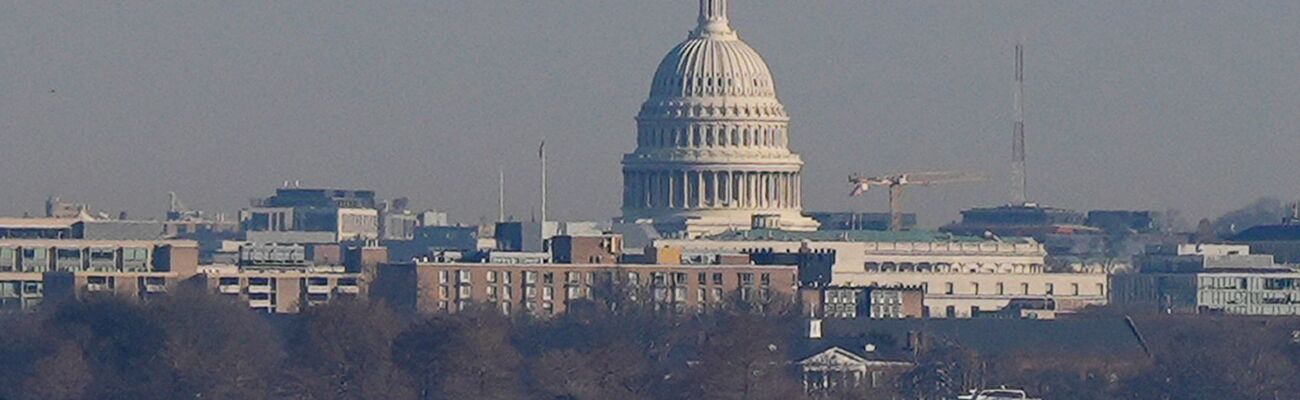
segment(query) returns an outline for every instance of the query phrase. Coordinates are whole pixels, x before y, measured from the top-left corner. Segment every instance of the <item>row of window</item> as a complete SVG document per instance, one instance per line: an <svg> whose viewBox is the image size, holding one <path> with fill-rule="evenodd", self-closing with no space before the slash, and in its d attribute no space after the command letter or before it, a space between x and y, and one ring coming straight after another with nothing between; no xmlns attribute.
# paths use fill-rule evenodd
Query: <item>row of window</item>
<svg viewBox="0 0 1300 400"><path fill-rule="evenodd" d="M947 282L943 286L943 294L949 295L960 294L987 295L1031 295L1031 285L1028 283L1020 283L1018 292L1009 292L1005 284L1001 282L995 283L992 287L984 286L977 282L970 283L969 292L958 293L955 283ZM1078 296L1082 295L1080 283L1070 283L1066 295ZM1057 295L1056 286L1054 283L1044 283L1042 287L1043 289L1042 295ZM1105 283L1096 283L1094 295L1101 296L1105 295ZM929 290L928 284L922 283L922 290L930 294L938 294ZM872 283L873 286L877 284Z"/></svg>
<svg viewBox="0 0 1300 400"><path fill-rule="evenodd" d="M88 270L107 271L148 271L149 261L149 248L90 248L0 247L0 271L42 272L55 271L84 271Z"/></svg>
<svg viewBox="0 0 1300 400"><path fill-rule="evenodd" d="M86 288L89 291L110 291L116 288L117 277L107 276L90 276L86 278L87 285ZM162 277L139 277L137 281L138 284L148 291L161 290L165 290L166 282L166 278Z"/></svg>
<svg viewBox="0 0 1300 400"><path fill-rule="evenodd" d="M268 286L275 288L277 280L269 277L247 277L248 286L259 286L257 287ZM305 279L306 286L314 287L317 286L330 286L330 278L326 277L309 277ZM218 277L218 286L240 286L241 277ZM336 279L336 286L358 286L358 280L354 277L341 277Z"/></svg>
<svg viewBox="0 0 1300 400"><path fill-rule="evenodd" d="M900 263L888 262L881 263L875 262L866 262L863 270L870 273L885 272L929 272L946 273L953 272L976 273L996 273L1000 272L1019 273L1041 273L1044 269L1042 264L961 264L955 265L948 263L916 263L904 262Z"/></svg>
<svg viewBox="0 0 1300 400"><path fill-rule="evenodd" d="M692 300L703 303L708 302L723 302L726 298L726 294L721 287L700 287L696 289L696 296L693 300L687 297L687 287L660 287L652 291L653 300L659 302L686 302ZM592 294L591 286L566 286L563 291L564 298L556 298L557 291L555 287L547 286L538 287L534 286L525 286L523 300L527 301L539 298L543 301L566 301L590 298ZM442 300L453 300L452 292L455 292L454 300L464 301L473 299L473 288L469 286L458 286L440 285L438 289L438 298ZM490 286L485 287L486 301L490 302L505 301L512 301L514 297L514 287L506 285ZM753 288L741 288L740 295L742 299L749 300L752 295ZM759 292L765 300L770 297L770 289L762 288Z"/></svg>
<svg viewBox="0 0 1300 400"><path fill-rule="evenodd" d="M685 129L659 129L643 128L640 132L638 144L647 147L674 147L683 148L687 147L702 148L727 147L786 147L785 129L777 126L763 127L731 127L693 126Z"/></svg>
<svg viewBox="0 0 1300 400"><path fill-rule="evenodd" d="M652 91L661 96L666 89L668 95L703 96L723 95L754 96L771 95L772 91L769 81L759 78L711 77L678 78L674 77L657 80ZM754 117L777 116L777 108L772 106L746 107L731 106L714 108L710 107L695 106L691 115L712 115L716 113ZM682 116L682 111L679 107L675 114L670 110L664 110L664 114Z"/></svg>
<svg viewBox="0 0 1300 400"><path fill-rule="evenodd" d="M1252 289L1252 278L1246 277L1201 277L1199 280L1201 289L1242 290L1247 290ZM1258 287L1262 287L1263 290L1291 290L1300 289L1300 279L1288 278L1254 278ZM1259 284L1262 279L1262 285Z"/></svg>
<svg viewBox="0 0 1300 400"><path fill-rule="evenodd" d="M37 281L6 281L0 283L0 298L12 298L38 296L42 294L43 288L43 282Z"/></svg>
<svg viewBox="0 0 1300 400"><path fill-rule="evenodd" d="M556 284L556 277L562 277L564 284L573 285L582 284L595 285L599 276L594 272L585 273L570 271L559 275L555 272L522 271L523 285L532 285L540 283L546 285ZM649 276L649 284L656 286L676 286L688 284L690 274L683 272L651 272ZM438 280L440 285L447 285L453 282L459 285L473 285L472 270L438 270ZM698 285L725 285L724 274L719 272L698 272L695 277ZM486 271L485 281L490 284L513 284L514 273L510 271ZM756 273L746 272L736 273L736 281L743 286L754 286ZM641 272L627 272L625 282L635 285L643 283ZM757 274L759 286L772 286L772 277L770 273ZM611 272L604 272L600 279L613 280L615 275Z"/></svg>

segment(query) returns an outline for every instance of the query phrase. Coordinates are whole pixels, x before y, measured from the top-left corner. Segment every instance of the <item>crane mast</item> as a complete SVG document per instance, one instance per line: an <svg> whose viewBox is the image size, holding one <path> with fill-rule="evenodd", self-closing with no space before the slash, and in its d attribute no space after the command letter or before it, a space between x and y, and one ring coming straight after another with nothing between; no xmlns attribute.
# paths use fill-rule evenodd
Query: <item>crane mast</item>
<svg viewBox="0 0 1300 400"><path fill-rule="evenodd" d="M983 181L983 175L970 173L949 171L940 171L938 172L920 172L871 177L867 177L860 175L853 175L848 179L853 186L850 196L858 196L866 192L872 187L885 187L889 189L890 231L902 231L902 213L905 192L905 188L909 186L926 186L942 184Z"/></svg>

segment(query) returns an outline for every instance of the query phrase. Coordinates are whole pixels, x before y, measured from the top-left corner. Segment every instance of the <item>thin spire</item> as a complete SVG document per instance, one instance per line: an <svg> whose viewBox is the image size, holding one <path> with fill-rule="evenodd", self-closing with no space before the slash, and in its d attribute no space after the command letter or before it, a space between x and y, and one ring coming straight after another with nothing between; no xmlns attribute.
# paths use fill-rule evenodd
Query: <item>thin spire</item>
<svg viewBox="0 0 1300 400"><path fill-rule="evenodd" d="M1014 54L1015 62L1015 86L1014 105L1015 119L1013 125L1013 148L1012 187L1013 205L1024 205L1028 203L1027 188L1026 151L1025 145L1024 102L1024 45L1020 42L1016 42Z"/></svg>
<svg viewBox="0 0 1300 400"><path fill-rule="evenodd" d="M698 26L692 35L698 37L717 35L734 35L734 32L729 25L728 12L728 0L699 0L699 9Z"/></svg>

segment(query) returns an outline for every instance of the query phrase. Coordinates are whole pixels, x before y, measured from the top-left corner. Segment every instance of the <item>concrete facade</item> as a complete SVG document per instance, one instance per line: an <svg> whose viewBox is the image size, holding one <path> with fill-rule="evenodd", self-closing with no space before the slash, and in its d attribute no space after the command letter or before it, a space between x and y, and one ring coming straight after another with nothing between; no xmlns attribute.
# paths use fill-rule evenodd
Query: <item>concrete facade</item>
<svg viewBox="0 0 1300 400"><path fill-rule="evenodd" d="M136 299L143 299L167 293L181 283L195 276L198 268L198 243L187 241L113 241L91 240L0 240L0 310L29 310L45 302L94 295L116 295Z"/></svg>
<svg viewBox="0 0 1300 400"><path fill-rule="evenodd" d="M255 311L280 314L297 313L309 306L323 304L334 299L353 298L363 295L362 275L358 273L345 273L341 267L277 271L241 269L233 266L205 268L201 277L203 284L211 291L222 295L235 297Z"/></svg>
<svg viewBox="0 0 1300 400"><path fill-rule="evenodd" d="M1280 316L1300 315L1300 271L1290 266L1274 264L1272 255L1251 253L1248 245L1217 245L1198 244L1188 245L1151 247L1148 254L1138 257L1137 273L1113 275L1111 279L1113 288L1112 300L1115 305L1127 307L1152 308L1171 313L1220 313L1224 314Z"/></svg>

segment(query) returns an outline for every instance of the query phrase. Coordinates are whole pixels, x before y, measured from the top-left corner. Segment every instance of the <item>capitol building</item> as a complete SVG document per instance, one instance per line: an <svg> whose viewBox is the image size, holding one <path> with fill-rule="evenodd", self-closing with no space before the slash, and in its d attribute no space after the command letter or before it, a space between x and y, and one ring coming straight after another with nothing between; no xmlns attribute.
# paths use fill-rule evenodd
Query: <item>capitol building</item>
<svg viewBox="0 0 1300 400"><path fill-rule="evenodd" d="M697 27L662 59L652 81L650 94L637 116L637 146L634 152L625 155L622 161L624 184L622 219L624 223L649 223L662 232L682 232L691 237L756 227L797 231L815 231L818 223L801 214L801 157L788 149L789 118L777 95L771 71L760 55L740 39L727 18L727 0L701 0Z"/></svg>

